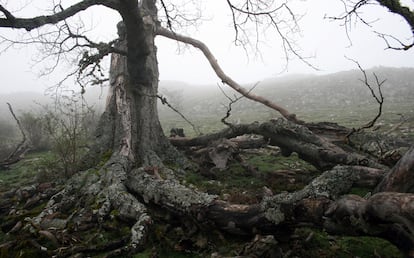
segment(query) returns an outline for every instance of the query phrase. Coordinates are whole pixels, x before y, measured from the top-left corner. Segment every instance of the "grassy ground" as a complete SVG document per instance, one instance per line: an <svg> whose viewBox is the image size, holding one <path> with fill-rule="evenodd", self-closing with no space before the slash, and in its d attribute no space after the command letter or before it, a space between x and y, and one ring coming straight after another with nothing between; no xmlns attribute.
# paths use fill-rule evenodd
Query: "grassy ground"
<svg viewBox="0 0 414 258"><path fill-rule="evenodd" d="M378 106L374 105L366 105L358 107L350 106L328 107L306 109L290 110L297 114L298 118L308 122L319 122L323 121L332 122L351 128L358 128L370 121L374 118L377 113ZM410 135L414 135L414 111L412 103L387 103L381 116L376 123L379 127L379 131L386 132L399 123L404 119L405 123L395 132ZM256 121L263 122L275 117L279 117L280 115L266 108L260 107L256 109L239 111L234 110L228 121L235 123L250 123ZM204 134L218 131L226 127L220 120L225 115L225 109L221 112L211 113L202 117L188 117L191 122ZM161 122L165 132L168 136L170 128L184 128L186 135L193 136L197 135L192 126L187 123L176 114L170 112L161 114Z"/></svg>
<svg viewBox="0 0 414 258"><path fill-rule="evenodd" d="M15 164L13 164L9 170L0 170L0 191L4 191L14 187L17 187L21 185L26 185L34 181L39 171L37 167L38 162L36 162L49 154L45 153L32 153L27 155L23 160Z"/></svg>

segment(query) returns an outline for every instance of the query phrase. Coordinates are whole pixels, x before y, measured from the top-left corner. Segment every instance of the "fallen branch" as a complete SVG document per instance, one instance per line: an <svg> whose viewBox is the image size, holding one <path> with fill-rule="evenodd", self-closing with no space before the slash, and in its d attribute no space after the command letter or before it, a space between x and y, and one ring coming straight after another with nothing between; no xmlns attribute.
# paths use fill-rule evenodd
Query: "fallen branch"
<svg viewBox="0 0 414 258"><path fill-rule="evenodd" d="M30 148L28 143L27 142L27 138L19 119L16 116L10 103L7 103L9 110L17 124L20 131L23 137L19 144L16 147L12 153L4 160L0 162L0 168L4 168L6 169L11 165L16 163L21 160L24 156L24 155Z"/></svg>
<svg viewBox="0 0 414 258"><path fill-rule="evenodd" d="M330 142L326 139L315 134L306 127L280 118L259 124L260 123L234 125L233 127L225 129L217 133L198 137L190 139L188 138L170 138L171 143L176 146L194 146L207 145L211 142L223 138L232 138L246 134L251 134L262 135L272 145L280 147L283 155L288 156L293 152L296 152L300 158L310 163L320 170L325 170L330 169L339 164L346 165L362 165L382 169L387 168L366 156L356 153L351 153L346 151L340 147Z"/></svg>
<svg viewBox="0 0 414 258"><path fill-rule="evenodd" d="M144 172L142 168L131 171L126 182L128 189L143 198L146 203L150 202L182 216L188 216L201 223L208 222L214 226L232 234L251 236L257 234L266 234L279 235L288 234L286 226L290 227L304 223L309 223L326 229L333 233L346 233L354 235L366 235L382 237L392 242L407 254L413 251L414 242L412 210L413 194L393 193L378 193L367 199L353 195L341 196L349 191L358 181L367 176L367 170L376 179L383 175L384 171L358 166L337 166L316 178L304 188L296 192L265 196L260 203L251 205L232 204L218 199L218 196L207 194L185 186L174 180L164 179L158 179Z"/></svg>

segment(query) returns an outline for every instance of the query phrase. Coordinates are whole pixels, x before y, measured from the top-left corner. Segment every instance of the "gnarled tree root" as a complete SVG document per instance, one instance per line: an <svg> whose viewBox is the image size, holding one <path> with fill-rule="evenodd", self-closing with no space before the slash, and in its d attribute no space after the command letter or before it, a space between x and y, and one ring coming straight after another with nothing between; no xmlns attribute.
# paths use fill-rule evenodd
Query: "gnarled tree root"
<svg viewBox="0 0 414 258"><path fill-rule="evenodd" d="M103 250L109 255L126 255L138 251L145 243L146 238L152 229L152 221L147 208L156 206L174 214L191 219L194 223L222 230L232 234L245 236L264 235L272 235L276 236L286 234L286 230L299 226L303 223L310 223L318 227L322 227L334 233L377 236L387 239L408 254L414 245L413 236L414 213L413 208L414 194L378 193L366 199L350 195L339 198L343 194L349 192L350 188L358 182L364 181L371 186L382 179L385 172L381 170L359 166L337 166L316 178L305 188L296 192L265 196L261 202L253 205L244 205L234 204L220 200L217 196L201 192L196 189L185 186L173 178L165 177L161 168L160 175L149 174L148 169L143 167L129 171L129 165L126 159L110 159L105 166L98 171L85 171L73 177L62 191L53 196L41 214L29 220L25 228L41 237L49 239L55 247L53 254L62 257L79 253L92 253ZM124 236L107 242L99 246L75 243L71 240L66 241L59 237L53 238L66 230L72 231L81 230L83 223L96 223L95 227L102 227L112 216L130 222L129 237ZM70 213L65 218L61 215ZM60 217L54 215L60 213Z"/></svg>
<svg viewBox="0 0 414 258"><path fill-rule="evenodd" d="M135 252L144 246L147 236L148 230L152 222L145 206L137 198L130 194L125 186L126 177L129 166L129 160L119 156L114 156L98 171L92 169L87 171L81 172L72 177L65 185L65 188L53 196L40 214L30 220L26 227L31 232L37 232L53 230L58 234L66 230L75 232L94 228L98 230L103 227L106 220L113 219L118 219L129 222L132 226L129 229L129 235L127 239L123 236L117 240L113 240L107 243L103 243L101 247L91 246L85 246L85 243L71 243L71 248L66 248L63 240L59 242L60 247L52 252L62 258L70 254L94 252L107 250L118 254ZM60 214L60 218L56 218L55 214Z"/></svg>
<svg viewBox="0 0 414 258"><path fill-rule="evenodd" d="M408 255L413 252L414 240L414 226L413 207L414 195L385 192L365 198L349 195L341 197L357 184L376 185L382 180L386 171L378 168L359 166L361 156L348 153L341 149L333 146L301 126L277 120L259 125L255 124L238 127L219 133L226 136L249 132L263 135L281 147L297 152L317 164L332 164L340 161L353 166L337 165L326 171L301 190L291 193L283 193L265 196L260 203L249 205L235 204L220 200L218 196L208 194L186 186L176 180L170 170L163 167L149 167L131 168L132 163L128 158L114 154L101 169L82 172L72 177L66 184L64 189L52 197L43 211L36 217L28 219L25 228L35 234L42 235L59 246L52 253L64 257L75 252L92 252L98 248L87 247L57 237L53 238L48 232L62 233L66 230L78 231L86 224L104 227L105 221L115 218L129 222L129 240L121 237L117 245L106 244L98 249L115 254L126 254L138 251L143 246L152 228L152 220L149 214L150 207L157 207L177 215L191 219L194 223L222 230L231 234L252 236L257 234L278 236L285 234L287 230L306 223L325 228L331 232L375 236L385 238L397 246ZM368 164L381 166L368 159ZM204 138L189 141L199 141ZM73 245L78 247L66 248Z"/></svg>
<svg viewBox="0 0 414 258"><path fill-rule="evenodd" d="M136 195L141 197L147 202L154 203L174 213L190 217L199 222L208 222L212 226L233 234L240 235L270 234L277 235L287 227L295 227L304 222L328 229L334 233L344 233L343 229L352 226L353 234L383 237L393 243L406 253L412 252L414 232L412 226L414 222L413 211L414 195L410 194L384 193L378 193L366 199L352 195L337 199L343 194L349 191L354 184L369 175L373 177L369 182L379 181L385 171L357 166L337 166L318 177L302 190L292 193L283 193L273 196L264 197L261 203L254 205L238 205L219 200L217 196L207 194L184 186L174 180L156 178L148 174L142 169L133 170L129 175L127 182L127 188ZM395 210L395 215L389 216Z"/></svg>

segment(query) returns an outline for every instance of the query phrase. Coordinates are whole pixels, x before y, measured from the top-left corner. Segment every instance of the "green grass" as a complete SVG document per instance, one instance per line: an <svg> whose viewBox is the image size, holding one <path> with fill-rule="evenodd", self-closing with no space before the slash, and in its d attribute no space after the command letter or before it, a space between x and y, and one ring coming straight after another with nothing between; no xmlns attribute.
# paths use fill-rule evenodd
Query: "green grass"
<svg viewBox="0 0 414 258"><path fill-rule="evenodd" d="M371 189L360 187L352 187L349 193L350 194L358 195L359 196L363 197L367 195L368 193L372 192L373 189Z"/></svg>
<svg viewBox="0 0 414 258"><path fill-rule="evenodd" d="M9 169L1 170L0 168L0 191L5 191L12 188L37 182L44 182L58 180L62 180L64 177L63 169L60 165L60 163L52 152L48 151L42 152L36 152L27 154L24 159L15 164L11 165Z"/></svg>
<svg viewBox="0 0 414 258"><path fill-rule="evenodd" d="M272 177L272 172L283 170L310 170L312 175L316 174L316 169L311 165L301 160L294 154L287 158L279 155L265 153L258 155L245 153L244 157L247 162L256 169L260 176L253 177L239 164L231 162L228 168L222 171L214 171L214 179L205 177L196 171L189 171L183 180L188 184L192 184L201 190L209 193L221 195L231 202L238 203L254 203L260 200L261 188L266 185L275 193L282 191L293 191L301 188L305 185L305 181L297 180L291 183ZM290 240L286 245L290 245L284 250L293 249L292 257L338 257L342 258L353 257L402 257L401 253L390 243L382 239L370 237L347 237L331 236L324 231L305 228L301 228L294 233L298 235L298 240ZM188 253L184 251L179 251L174 247L184 237L171 229L166 229L165 223L161 226L155 225L152 240L144 251L133 256L137 258L152 257L155 252L161 257L202 257L216 251L223 255L230 256L236 255L235 250L241 250L246 242L246 238L239 241L232 236L219 237L220 233L209 232L207 237L215 244L211 249L204 249L199 252ZM47 173L51 168L58 169L58 165L52 153L48 152L28 154L24 160L12 166L10 170L0 171L0 191L34 181L39 173ZM351 127L357 127L369 121L377 111L375 106L365 107L335 108L325 106L325 107L292 110L302 119L309 121L327 121L334 122ZM247 123L267 120L276 114L267 110L258 112L258 108L250 111L239 112L235 110L229 121L240 119L241 123ZM395 124L399 122L398 112L404 113L413 108L409 105L393 105L389 102L382 118L378 121L384 124L382 130L390 129L390 124ZM191 119L204 133L210 133L226 127L220 122L221 114L214 116L203 116ZM167 135L171 127L183 127L188 136L196 136L191 126L176 117L166 117L162 122ZM100 237L95 239L93 244L99 244L124 235L128 231L123 223L111 225L119 228L118 232L103 232ZM363 188L352 188L351 193L363 196L371 190ZM0 243L7 237L4 233L0 232ZM34 257L38 254L32 254L27 251L25 257ZM414 126L414 121L410 120L405 127ZM91 231L89 235L84 235L85 239L97 233ZM313 236L307 243L305 239L313 232ZM33 211L41 210L42 206L34 207ZM110 156L108 152L102 160L106 160ZM414 132L409 133L414 137Z"/></svg>
<svg viewBox="0 0 414 258"><path fill-rule="evenodd" d="M247 161L252 165L256 167L258 171L263 173L276 171L277 170L285 170L296 169L311 170L315 172L316 168L308 163L300 159L296 153L294 153L289 157L284 157L280 155L250 155L252 154L247 155Z"/></svg>
<svg viewBox="0 0 414 258"><path fill-rule="evenodd" d="M355 255L362 258L377 257L387 257L391 258L404 257L395 246L391 244L387 241L379 238L369 237L342 237L338 239L338 244L341 250L338 254L338 258L355 257Z"/></svg>
<svg viewBox="0 0 414 258"><path fill-rule="evenodd" d="M158 255L155 257L182 258L191 258L204 257L193 253L178 252L173 250L164 249L158 250L148 249L144 251L135 255L131 257L134 258L150 258L154 257L155 252Z"/></svg>
<svg viewBox="0 0 414 258"><path fill-rule="evenodd" d="M256 203L261 197L263 187L269 188L275 193L286 191L293 191L301 189L307 184L310 179L318 174L317 170L311 165L299 159L297 155L293 154L289 157L284 157L279 154L271 153L264 149L264 152L259 154L247 153L242 155L244 160L256 170L255 174L249 171L238 162L234 161L229 162L228 167L222 170L210 169L207 177L199 171L188 171L184 179L184 183L196 186L200 190L212 194L220 195L222 197L228 196L228 201L239 203ZM299 172L296 178L282 177L272 172L276 172L293 171ZM299 171L305 171L306 173L300 175Z"/></svg>
<svg viewBox="0 0 414 258"><path fill-rule="evenodd" d="M297 115L299 119L309 122L319 122L323 121L332 122L351 128L358 128L370 121L375 117L378 111L378 105L371 101L349 105L342 104L334 105L322 101L312 104L303 105L301 104L294 104L290 103L290 106L286 108ZM414 115L411 98L406 100L394 102L386 100L383 109L382 115L378 120L376 124L381 126L379 131L387 131L402 120L399 114L403 114L407 120L403 128L411 128L414 126ZM275 117L281 116L268 108L256 103L249 102L245 105L235 106L229 119L230 122L239 121L242 123L251 123L255 121L263 122ZM195 115L186 117L194 124L205 134L218 131L226 127L220 120L225 114L225 110L207 113L207 109L201 111ZM174 127L184 128L186 135L191 137L196 135L191 126L176 114L171 112L167 114L164 112L160 112L161 123L166 134L169 135L169 130ZM191 109L188 108L187 113L191 113ZM406 134L414 134L413 130L411 129L411 133Z"/></svg>
<svg viewBox="0 0 414 258"><path fill-rule="evenodd" d="M385 258L400 258L404 257L400 251L393 245L387 241L379 238L363 236L358 237L342 236L331 236L325 232L320 230L315 230L307 228L301 228L296 231L298 238L294 244L294 242L290 243L291 247L295 248L295 244L299 244L292 254L300 257L337 258L351 258L355 257L366 258L380 257ZM312 233L313 237L307 242L304 240Z"/></svg>

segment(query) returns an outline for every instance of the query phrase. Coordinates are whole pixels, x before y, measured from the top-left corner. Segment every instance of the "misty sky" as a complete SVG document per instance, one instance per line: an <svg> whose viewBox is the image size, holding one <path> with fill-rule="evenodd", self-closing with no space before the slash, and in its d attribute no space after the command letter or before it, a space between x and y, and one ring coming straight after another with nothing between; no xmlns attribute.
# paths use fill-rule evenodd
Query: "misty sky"
<svg viewBox="0 0 414 258"><path fill-rule="evenodd" d="M364 9L362 14L368 21L372 21L371 27L358 23L350 25L349 40L341 23L323 17L342 14L343 6L341 0L300 0L292 1L291 7L293 11L304 16L299 21L301 35L297 34L294 38L302 56L314 56L307 60L320 70L314 70L296 58L289 61L287 71L285 58L281 46L281 42L274 30L269 29L260 36L259 52L253 51L246 51L241 47L236 47L233 42L235 33L232 27L230 14L226 5L226 1L210 0L200 4L203 16L203 24L196 29L188 28L183 34L188 33L193 37L201 40L207 44L226 73L240 83L255 82L269 77L299 73L329 73L356 68L355 64L346 59L345 56L359 61L362 66L366 68L378 66L414 67L414 49L407 51L384 50L386 45L373 31L390 34L408 42L411 37L409 28L400 17L386 12L383 8L376 6L371 6ZM63 77L70 68L71 64L66 63L51 75L38 78L43 66L33 61L40 56L35 47L20 46L12 48L0 54L0 72L1 78L0 93L23 91L42 91ZM160 38L156 41L158 48L158 54L161 80L177 80L197 84L215 84L219 81L205 59L198 50L184 47L168 39ZM116 34L115 26L119 18L117 14L104 8L94 8L81 15L86 25L94 28L90 33L100 40L112 40ZM36 8L19 11L21 16L29 16L41 11L44 4L44 0L35 2ZM5 29L0 29L0 35L14 37L15 33ZM0 0L2 4L8 1Z"/></svg>

